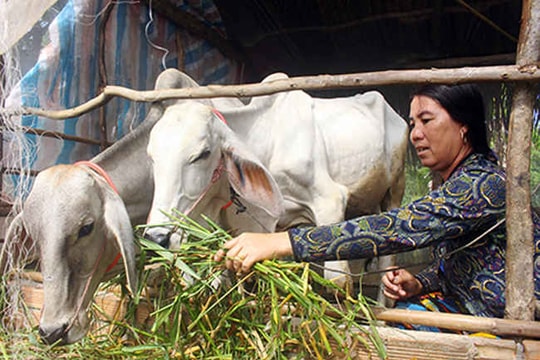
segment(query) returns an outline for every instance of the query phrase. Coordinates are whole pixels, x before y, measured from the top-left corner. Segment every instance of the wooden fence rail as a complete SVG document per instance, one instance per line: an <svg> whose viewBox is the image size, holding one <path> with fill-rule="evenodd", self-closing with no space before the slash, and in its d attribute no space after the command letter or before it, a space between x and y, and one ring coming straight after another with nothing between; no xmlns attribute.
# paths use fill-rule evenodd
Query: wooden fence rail
<svg viewBox="0 0 540 360"><path fill-rule="evenodd" d="M105 86L101 94L83 104L73 108L64 110L48 110L36 108L2 109L1 112L8 115L35 115L57 120L63 120L81 115L104 105L114 97L119 97L138 102L152 102L178 98L194 99L199 98L228 97L247 97L272 94L285 91L298 90L321 90L372 87L390 85L433 83L500 82L540 82L540 70L537 62L520 66L512 65L497 66L469 67L450 69L393 70L372 72L331 75L303 76L277 80L271 82L234 85L211 85L194 88L171 89L139 91L123 87L111 85Z"/></svg>

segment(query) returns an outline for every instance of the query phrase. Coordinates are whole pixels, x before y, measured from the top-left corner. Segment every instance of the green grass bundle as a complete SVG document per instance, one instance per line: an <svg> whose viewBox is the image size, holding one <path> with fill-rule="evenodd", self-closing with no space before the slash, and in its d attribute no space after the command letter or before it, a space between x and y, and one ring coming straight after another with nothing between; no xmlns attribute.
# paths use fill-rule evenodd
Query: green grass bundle
<svg viewBox="0 0 540 360"><path fill-rule="evenodd" d="M319 275L309 264L283 261L267 261L256 264L251 272L241 277L234 277L230 283L215 284L226 271L221 263L213 261L214 254L230 236L209 219L204 227L179 214L172 214L170 224L184 232L184 239L179 249L172 252L138 236L141 249L139 260L140 290L135 298L124 297L127 302L127 314L118 320L109 319L105 326L109 330L91 333L77 344L53 348L40 343L35 332L25 338L40 352L23 354L26 358L74 357L90 358L231 359L305 359L354 358L355 350L375 349L373 357L386 358L385 351L377 332L367 301L361 294L352 299L341 289ZM140 324L137 319L137 309L144 303L150 310L150 320ZM102 291L125 281L123 273L102 286ZM91 314L103 317L104 311L94 304ZM337 294L338 301L327 299L328 288ZM10 344L11 348L0 348L0 353L13 353L15 344ZM144 228L139 228L135 233L140 236Z"/></svg>

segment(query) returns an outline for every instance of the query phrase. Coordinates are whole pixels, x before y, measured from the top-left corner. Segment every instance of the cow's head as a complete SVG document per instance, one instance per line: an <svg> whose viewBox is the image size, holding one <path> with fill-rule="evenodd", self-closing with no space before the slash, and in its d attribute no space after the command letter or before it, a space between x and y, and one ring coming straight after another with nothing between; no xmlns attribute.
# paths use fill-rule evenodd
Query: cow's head
<svg viewBox="0 0 540 360"><path fill-rule="evenodd" d="M137 284L134 262L135 258L135 249L131 224L123 202L107 183L90 169L83 166L65 165L57 165L42 171L37 177L21 213L17 216L8 233L17 233L14 228L23 226L25 231L38 245L40 252L40 261L43 278L44 299L39 328L40 335L45 342L63 344L75 342L85 335L89 326L87 308L99 283L114 274L109 268L119 253L123 257L130 289L136 292Z"/></svg>
<svg viewBox="0 0 540 360"><path fill-rule="evenodd" d="M209 106L193 101L171 106L166 109L163 116L153 128L149 139L148 152L153 162L155 189L153 203L148 220L148 224L163 224L169 220L164 213L176 209L195 219L202 213L222 225L240 231L273 231L278 218L283 210L283 200L275 180L256 157L242 143L215 112ZM147 228L145 236L161 245L168 246L171 228L166 226ZM240 197L248 208L248 214L237 214L233 211L224 212L223 207L230 199L231 188Z"/></svg>

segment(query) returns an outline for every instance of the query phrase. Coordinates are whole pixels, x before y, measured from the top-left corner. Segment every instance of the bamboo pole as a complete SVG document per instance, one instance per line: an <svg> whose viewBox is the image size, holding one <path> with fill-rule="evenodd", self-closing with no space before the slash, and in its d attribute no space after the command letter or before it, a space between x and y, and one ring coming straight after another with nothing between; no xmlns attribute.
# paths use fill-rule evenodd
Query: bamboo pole
<svg viewBox="0 0 540 360"><path fill-rule="evenodd" d="M107 82L107 73L105 57L106 51L106 28L110 18L111 13L115 5L114 3L110 3L105 9L100 23L98 37L98 75L100 88L106 86ZM106 108L102 106L99 111L100 146L100 150L102 151L106 149L108 145L107 128L107 119Z"/></svg>
<svg viewBox="0 0 540 360"><path fill-rule="evenodd" d="M139 102L152 102L178 98L194 99L199 98L228 97L247 97L272 94L285 91L298 90L320 90L371 87L378 86L429 83L454 83L481 82L519 82L523 81L540 82L540 70L535 62L524 66L509 65L501 66L469 67L450 69L389 70L384 71L335 75L326 75L295 77L264 83L257 83L237 85L213 85L191 88L140 91L118 86L106 86L101 94L81 105L70 109L53 111L35 108L9 109L1 109L0 111L8 115L34 115L46 117L50 119L62 120L78 116L102 106L116 96Z"/></svg>
<svg viewBox="0 0 540 360"><path fill-rule="evenodd" d="M533 111L536 95L536 87L534 83L525 82L517 84L513 94L509 131L507 158L507 173L506 198L507 210L506 214L507 232L506 267L506 300L505 317L520 320L534 320L535 308L535 303L534 255L535 251L531 210L530 170L530 160ZM524 0L522 8L522 21L516 59L517 66L540 60L540 0Z"/></svg>
<svg viewBox="0 0 540 360"><path fill-rule="evenodd" d="M28 134L35 134L33 135L48 137L65 140L70 140L76 142L92 145L102 145L102 140L97 140L71 135L66 134L50 130L46 130L21 126L20 130ZM106 146L112 145L112 143L107 142Z"/></svg>
<svg viewBox="0 0 540 360"><path fill-rule="evenodd" d="M5 65L4 60L4 56L0 54L0 99L5 99L4 89L6 80L5 77L6 70L4 69ZM4 139L4 130L0 128L0 159L4 159L4 153L3 149ZM0 193L4 194L3 183L3 172L0 168ZM0 102L3 106L5 100L1 100Z"/></svg>
<svg viewBox="0 0 540 360"><path fill-rule="evenodd" d="M508 337L540 338L540 325L536 321L517 320L493 318L477 317L469 315L421 311L398 309L372 308L375 316L378 320L389 322L409 323L435 327L453 330L473 332L483 332L499 336Z"/></svg>

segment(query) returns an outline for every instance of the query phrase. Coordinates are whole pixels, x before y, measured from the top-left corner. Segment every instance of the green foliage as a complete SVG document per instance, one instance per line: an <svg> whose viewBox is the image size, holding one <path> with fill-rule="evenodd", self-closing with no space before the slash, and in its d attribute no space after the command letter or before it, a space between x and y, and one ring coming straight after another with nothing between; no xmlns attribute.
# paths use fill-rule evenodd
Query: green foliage
<svg viewBox="0 0 540 360"><path fill-rule="evenodd" d="M149 329L136 329L132 335L142 344L157 343L184 354L190 353L190 358L229 358L233 359L272 358L326 358L336 350L347 355L356 346L367 346L369 338L382 358L386 355L375 328L371 331L359 330L358 323L372 324L373 318L365 299L360 295L355 299L347 296L345 292L320 276L309 264L279 261L266 261L255 265L253 271L234 280L230 286L220 286L217 290L214 284L228 272L212 260L213 255L229 235L209 220L207 229L178 214L171 217L177 227L182 229L187 237L178 251L172 252L139 238L144 254L152 253L148 260L166 271L157 296L152 299L155 321ZM339 306L331 303L313 288L330 288L343 299Z"/></svg>
<svg viewBox="0 0 540 360"><path fill-rule="evenodd" d="M533 132L532 136L531 147L531 166L530 171L531 179L532 205L537 208L540 208L540 188L536 189L540 184L540 129L536 128Z"/></svg>
<svg viewBox="0 0 540 360"><path fill-rule="evenodd" d="M425 195L429 192L430 188L429 183L431 180L431 174L428 168L424 167L418 162L408 161L405 169L406 173L406 182L405 191L402 202L403 205L407 204Z"/></svg>
<svg viewBox="0 0 540 360"><path fill-rule="evenodd" d="M127 302L127 314L119 319L106 321L101 332L90 333L78 343L66 346L54 347L44 345L37 338L37 331L0 334L0 352L7 358L16 357L37 359L48 358L121 359L151 358L170 359L258 359L351 358L358 349L374 348L373 357L386 358L385 348L378 334L368 302L361 293L354 299L333 283L321 277L309 264L283 261L267 261L256 264L250 273L236 278L227 286L214 286L226 272L222 263L213 262L213 255L230 236L210 221L204 227L179 214L173 214L170 219L174 226L183 230L185 238L178 251L170 251L140 237L141 253L139 260L141 281L138 295L134 299L124 296L123 300ZM150 317L141 324L136 313L143 305L151 311ZM125 275L123 274L100 287L102 291L118 283L125 284ZM92 316L104 316L105 312L95 302L91 309ZM338 303L327 300L325 289L330 289L339 299Z"/></svg>

